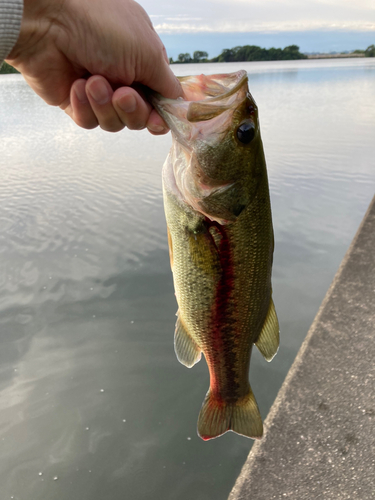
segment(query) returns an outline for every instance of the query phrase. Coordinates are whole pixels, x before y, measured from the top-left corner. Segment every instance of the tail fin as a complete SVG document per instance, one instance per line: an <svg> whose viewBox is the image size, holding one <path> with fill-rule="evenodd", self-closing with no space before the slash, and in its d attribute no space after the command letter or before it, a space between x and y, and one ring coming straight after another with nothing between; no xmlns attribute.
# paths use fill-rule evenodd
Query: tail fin
<svg viewBox="0 0 375 500"><path fill-rule="evenodd" d="M250 387L248 394L234 403L227 403L215 399L210 390L208 392L204 401L198 419L198 434L204 440L208 440L219 436L230 430L239 434L255 439L260 439L263 434L263 426L262 421L256 401Z"/></svg>

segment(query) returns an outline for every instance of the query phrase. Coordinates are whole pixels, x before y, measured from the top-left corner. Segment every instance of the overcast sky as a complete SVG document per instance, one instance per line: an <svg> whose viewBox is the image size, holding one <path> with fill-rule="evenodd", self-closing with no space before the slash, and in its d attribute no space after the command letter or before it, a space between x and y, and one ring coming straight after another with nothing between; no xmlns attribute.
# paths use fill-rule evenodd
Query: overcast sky
<svg viewBox="0 0 375 500"><path fill-rule="evenodd" d="M140 0L140 4L144 7L150 16L156 29L160 33L237 32L245 32L254 31L261 32L327 29L366 31L375 31L375 0L189 0L179 3L169 0Z"/></svg>
<svg viewBox="0 0 375 500"><path fill-rule="evenodd" d="M176 58L180 52L192 52L196 50L207 50L210 58L219 54L223 48L230 48L238 45L253 44L265 47L282 47L292 44L300 45L302 51L309 52L318 51L323 52L362 49L375 42L375 0L186 0L178 3L174 0L138 0L150 16L156 30L161 37L171 57Z"/></svg>

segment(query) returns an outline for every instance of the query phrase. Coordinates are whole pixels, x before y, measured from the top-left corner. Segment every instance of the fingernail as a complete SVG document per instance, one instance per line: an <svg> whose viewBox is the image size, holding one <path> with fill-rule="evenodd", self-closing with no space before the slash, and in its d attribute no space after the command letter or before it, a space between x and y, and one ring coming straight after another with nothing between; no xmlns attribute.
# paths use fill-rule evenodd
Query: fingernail
<svg viewBox="0 0 375 500"><path fill-rule="evenodd" d="M121 97L118 102L119 107L125 112L127 113L131 113L135 111L137 105L136 100L134 96L130 94L128 94Z"/></svg>
<svg viewBox="0 0 375 500"><path fill-rule="evenodd" d="M107 87L102 81L94 80L95 81L91 82L88 88L88 91L91 96L98 104L102 105L106 104L109 100L109 93Z"/></svg>
<svg viewBox="0 0 375 500"><path fill-rule="evenodd" d="M165 127L159 125L151 124L146 127L151 131L157 133L166 132L168 129Z"/></svg>
<svg viewBox="0 0 375 500"><path fill-rule="evenodd" d="M83 87L79 86L78 85L75 89L76 96L80 103L85 104L88 102L87 96L86 93L84 86Z"/></svg>

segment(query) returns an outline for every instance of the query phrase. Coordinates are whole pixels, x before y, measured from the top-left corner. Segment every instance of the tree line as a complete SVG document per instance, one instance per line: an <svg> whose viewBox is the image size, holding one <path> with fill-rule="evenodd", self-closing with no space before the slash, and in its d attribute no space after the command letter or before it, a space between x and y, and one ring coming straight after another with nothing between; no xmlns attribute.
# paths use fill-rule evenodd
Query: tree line
<svg viewBox="0 0 375 500"><path fill-rule="evenodd" d="M211 62L232 62L255 61L287 60L296 59L305 59L308 57L301 53L297 45L288 46L283 49L279 48L273 48L267 49L252 45L246 45L223 50L220 55L211 59L208 59L208 53L204 51L196 51L193 53L193 57L188 53L179 54L178 58L175 62L171 57L170 63L188 63Z"/></svg>
<svg viewBox="0 0 375 500"><path fill-rule="evenodd" d="M219 56L208 60L208 53L204 51L194 51L192 58L190 53L181 53L175 62L171 57L169 60L171 64L186 63L221 62L233 62L256 61L288 60L299 59L306 59L307 55L300 53L298 45L292 45L288 46L283 49L279 48L273 48L267 49L252 45L246 45L244 46L238 46L231 49L224 49ZM356 50L352 53L360 53L367 57L375 57L375 46L374 44L363 50ZM0 74L18 73L18 71L10 65L4 62L0 69Z"/></svg>
<svg viewBox="0 0 375 500"><path fill-rule="evenodd" d="M283 49L279 48L273 48L267 49L252 45L247 45L243 46L238 46L231 49L224 49L219 56L209 59L208 57L208 53L204 51L195 51L192 56L188 53L181 53L175 61L170 57L170 64L189 63L214 62L233 62L256 61L290 60L303 59L307 59L307 56L299 51L299 46L295 45L288 46ZM366 50L354 51L356 53L362 53L367 57L375 57L375 45L370 45Z"/></svg>

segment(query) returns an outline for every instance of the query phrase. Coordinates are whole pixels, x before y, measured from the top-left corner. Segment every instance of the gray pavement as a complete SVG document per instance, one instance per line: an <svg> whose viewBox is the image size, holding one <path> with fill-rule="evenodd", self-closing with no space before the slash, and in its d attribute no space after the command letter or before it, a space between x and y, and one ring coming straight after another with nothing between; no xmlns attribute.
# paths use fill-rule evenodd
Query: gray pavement
<svg viewBox="0 0 375 500"><path fill-rule="evenodd" d="M375 202L374 198L325 298L291 369L265 422L266 431L263 439L255 443L228 500L317 499L332 500L361 499L375 499Z"/></svg>

